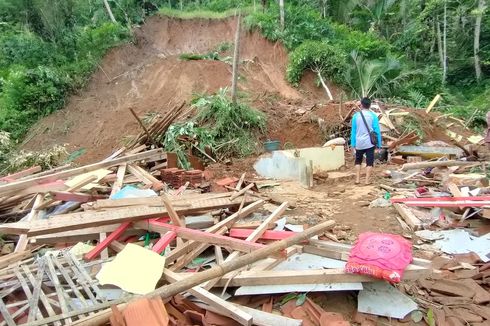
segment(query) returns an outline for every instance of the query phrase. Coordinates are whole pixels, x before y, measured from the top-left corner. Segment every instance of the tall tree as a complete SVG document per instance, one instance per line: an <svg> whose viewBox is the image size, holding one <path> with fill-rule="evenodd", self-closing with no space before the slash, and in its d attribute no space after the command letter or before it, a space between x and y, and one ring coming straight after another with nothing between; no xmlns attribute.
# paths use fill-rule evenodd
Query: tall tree
<svg viewBox="0 0 490 326"><path fill-rule="evenodd" d="M482 75L479 53L480 51L480 38L482 18L484 13L486 9L486 0L478 0L478 6L476 12L476 17L474 33L474 44L473 48L474 52L474 59L475 73L477 81L481 81Z"/></svg>
<svg viewBox="0 0 490 326"><path fill-rule="evenodd" d="M239 12L237 22L235 38L234 52L232 70L232 87L231 92L232 104L236 106L237 100L237 92L238 76L239 72L238 68L239 62L239 50L240 44L241 22L241 12Z"/></svg>
<svg viewBox="0 0 490 326"><path fill-rule="evenodd" d="M280 14L280 22L281 30L284 30L285 24L285 13L284 4L284 0L279 0Z"/></svg>

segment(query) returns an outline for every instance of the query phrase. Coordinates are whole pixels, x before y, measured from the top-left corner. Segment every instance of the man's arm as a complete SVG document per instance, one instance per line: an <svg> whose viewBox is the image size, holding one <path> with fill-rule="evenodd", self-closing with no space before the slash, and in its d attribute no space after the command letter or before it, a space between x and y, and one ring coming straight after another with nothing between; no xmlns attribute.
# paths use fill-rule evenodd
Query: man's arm
<svg viewBox="0 0 490 326"><path fill-rule="evenodd" d="M376 147L381 148L382 146L382 140L380 128L379 120L376 114L373 111L373 127L372 125L373 131L375 131L376 132L378 141L378 146Z"/></svg>
<svg viewBox="0 0 490 326"><path fill-rule="evenodd" d="M356 121L357 115L357 113L355 113L352 118L351 123L351 147L354 148L356 147L356 143L357 125Z"/></svg>

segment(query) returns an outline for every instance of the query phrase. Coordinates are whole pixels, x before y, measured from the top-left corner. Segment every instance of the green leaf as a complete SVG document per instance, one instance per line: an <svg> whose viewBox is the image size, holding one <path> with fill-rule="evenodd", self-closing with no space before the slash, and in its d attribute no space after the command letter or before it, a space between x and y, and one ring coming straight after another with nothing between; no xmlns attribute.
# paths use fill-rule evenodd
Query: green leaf
<svg viewBox="0 0 490 326"><path fill-rule="evenodd" d="M434 315L433 309L431 308L430 307L427 313L427 320L426 320L429 326L436 326Z"/></svg>
<svg viewBox="0 0 490 326"><path fill-rule="evenodd" d="M281 300L280 305L283 305L293 299L297 298L298 295L295 293L290 293L288 294Z"/></svg>
<svg viewBox="0 0 490 326"><path fill-rule="evenodd" d="M298 296L296 302L296 306L300 306L304 304L306 300L307 296L307 293L303 293L299 295Z"/></svg>

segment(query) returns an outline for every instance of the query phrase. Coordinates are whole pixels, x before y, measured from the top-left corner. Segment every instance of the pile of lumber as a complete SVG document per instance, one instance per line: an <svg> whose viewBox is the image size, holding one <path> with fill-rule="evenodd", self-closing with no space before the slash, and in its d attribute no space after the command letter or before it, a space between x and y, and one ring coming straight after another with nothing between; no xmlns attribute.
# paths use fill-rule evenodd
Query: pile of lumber
<svg viewBox="0 0 490 326"><path fill-rule="evenodd" d="M314 309L317 323L324 318L342 318L318 307L305 298L304 310L284 308L283 315L273 314L270 305L281 300L276 294L311 287L313 292L340 284L347 289L362 289L362 283L375 281L372 277L347 273L341 267L348 258L351 246L323 240L323 234L334 226L334 220L327 220L310 227L296 226L294 232L278 228L278 222L289 206L287 202L265 208L268 198L245 180L245 174L232 186L219 193L202 193L200 188L190 189L187 185L177 189L171 189L161 181L159 167L165 167L166 154L159 149L139 152L120 150L104 161L85 166L20 177L9 175L0 187L0 197L15 204L4 208L6 215L17 211L28 212L17 221L0 224L0 232L7 240L16 242L14 253L0 257L1 296L0 311L5 325L42 325L51 324L99 325L110 321L115 325L141 325L151 319L163 325L204 324L220 318L239 325L270 325L274 324L301 325L303 311ZM116 295L107 295L108 288L99 283L98 273L127 249L135 245L143 247L164 261L157 285L143 297L123 290ZM270 292L276 296L261 310L241 302L238 295L227 300L215 293L240 291L249 293L262 291L264 286L276 286ZM429 261L415 258L404 273L405 280L417 280L431 272ZM293 267L287 265L304 259L316 262ZM130 275L136 282L141 281L137 275ZM336 266L329 265L333 259Z"/></svg>
<svg viewBox="0 0 490 326"><path fill-rule="evenodd" d="M157 116L153 118L149 126L145 126L140 119L132 109L131 111L133 115L140 125L143 130L132 140L128 146L128 148L134 148L141 145L157 145L156 140L160 138L167 130L170 126L178 117L183 115L183 110L185 106L185 102L181 103L183 104L178 105L173 108L163 117Z"/></svg>

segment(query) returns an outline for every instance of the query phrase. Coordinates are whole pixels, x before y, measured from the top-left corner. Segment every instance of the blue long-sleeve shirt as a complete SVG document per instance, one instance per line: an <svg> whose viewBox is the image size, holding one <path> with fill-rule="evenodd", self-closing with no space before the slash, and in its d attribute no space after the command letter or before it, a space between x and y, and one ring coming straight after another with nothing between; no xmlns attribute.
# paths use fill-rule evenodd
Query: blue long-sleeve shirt
<svg viewBox="0 0 490 326"><path fill-rule="evenodd" d="M369 134L370 130L376 132L378 140L378 148L381 148L382 142L381 133L379 124L379 120L376 114L369 110L363 109L362 111L365 118L367 124L370 128L368 131L359 112L355 113L352 119L351 138L351 147L359 150L368 149L374 146L371 142Z"/></svg>

